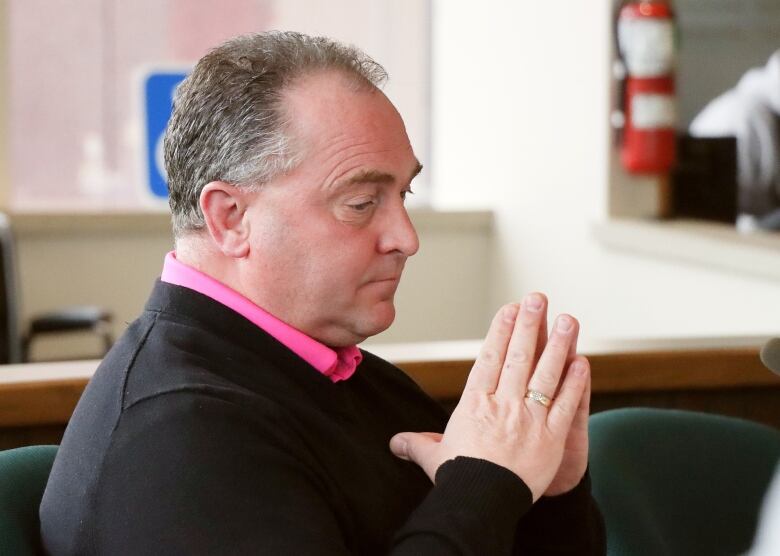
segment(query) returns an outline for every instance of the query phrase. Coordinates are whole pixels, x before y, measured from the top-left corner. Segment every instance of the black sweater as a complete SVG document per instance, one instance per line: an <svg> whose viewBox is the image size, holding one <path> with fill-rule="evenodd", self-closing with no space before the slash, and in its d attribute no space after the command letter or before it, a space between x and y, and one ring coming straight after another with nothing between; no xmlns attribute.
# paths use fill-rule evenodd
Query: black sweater
<svg viewBox="0 0 780 556"><path fill-rule="evenodd" d="M461 457L441 465L434 487L417 465L394 458L387 445L391 436L400 431L443 431L448 416L398 368L368 353L350 380L333 383L243 317L205 296L185 288L158 282L143 314L129 328L100 365L78 405L66 431L45 492L40 511L43 546L52 555L232 554L321 555L366 554L587 554L604 552L604 530L586 480L571 493L531 505L530 490L513 473L489 462Z"/></svg>

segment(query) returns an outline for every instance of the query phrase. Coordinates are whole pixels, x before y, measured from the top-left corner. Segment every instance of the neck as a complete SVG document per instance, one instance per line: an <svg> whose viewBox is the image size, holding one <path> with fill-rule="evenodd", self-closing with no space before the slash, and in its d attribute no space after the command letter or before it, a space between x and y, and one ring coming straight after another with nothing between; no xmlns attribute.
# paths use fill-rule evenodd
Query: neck
<svg viewBox="0 0 780 556"><path fill-rule="evenodd" d="M225 255L214 246L204 235L197 232L193 232L182 237L177 238L175 242L175 251L177 260L205 274L247 297L245 292L241 291L236 265L234 259Z"/></svg>
<svg viewBox="0 0 780 556"><path fill-rule="evenodd" d="M320 323L316 325L308 320L312 316L305 311L301 313L290 312L290 306L275 304L271 301L258 298L257 275L250 278L241 270L245 261L225 254L211 241L208 233L202 234L193 232L185 236L177 238L175 246L176 257L178 261L203 273L240 294L262 309L319 342L332 348L352 346L363 341L365 337L358 337L334 323ZM251 280L251 286L247 281Z"/></svg>

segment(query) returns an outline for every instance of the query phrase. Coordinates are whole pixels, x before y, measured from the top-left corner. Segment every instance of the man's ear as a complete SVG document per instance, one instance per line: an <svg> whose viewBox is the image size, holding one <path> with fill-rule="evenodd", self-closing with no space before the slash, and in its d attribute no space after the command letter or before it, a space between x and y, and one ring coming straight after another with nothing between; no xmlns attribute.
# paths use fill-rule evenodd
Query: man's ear
<svg viewBox="0 0 780 556"><path fill-rule="evenodd" d="M249 228L246 224L244 217L247 206L245 190L225 182L215 181L204 186L199 198L199 203L210 235L215 244L225 255L236 258L245 257L249 251Z"/></svg>

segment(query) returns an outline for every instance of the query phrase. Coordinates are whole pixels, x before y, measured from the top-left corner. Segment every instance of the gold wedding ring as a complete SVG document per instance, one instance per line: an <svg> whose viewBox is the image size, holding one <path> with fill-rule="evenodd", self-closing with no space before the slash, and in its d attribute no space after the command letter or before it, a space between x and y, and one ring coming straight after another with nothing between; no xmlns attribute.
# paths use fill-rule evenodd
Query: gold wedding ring
<svg viewBox="0 0 780 556"><path fill-rule="evenodd" d="M541 392L529 389L524 397L534 401L545 407L549 408L553 400Z"/></svg>

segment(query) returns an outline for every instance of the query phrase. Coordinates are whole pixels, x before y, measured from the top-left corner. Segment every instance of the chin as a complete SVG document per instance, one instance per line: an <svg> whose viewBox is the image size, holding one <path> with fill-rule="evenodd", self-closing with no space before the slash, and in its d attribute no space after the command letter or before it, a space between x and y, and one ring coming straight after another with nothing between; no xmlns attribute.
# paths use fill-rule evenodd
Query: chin
<svg viewBox="0 0 780 556"><path fill-rule="evenodd" d="M395 308L393 302L385 302L376 308L371 316L365 320L359 332L364 339L378 334L386 330L391 326L395 319Z"/></svg>

